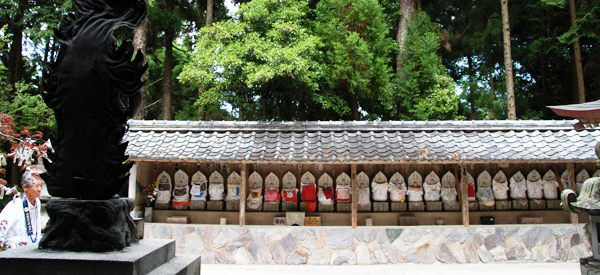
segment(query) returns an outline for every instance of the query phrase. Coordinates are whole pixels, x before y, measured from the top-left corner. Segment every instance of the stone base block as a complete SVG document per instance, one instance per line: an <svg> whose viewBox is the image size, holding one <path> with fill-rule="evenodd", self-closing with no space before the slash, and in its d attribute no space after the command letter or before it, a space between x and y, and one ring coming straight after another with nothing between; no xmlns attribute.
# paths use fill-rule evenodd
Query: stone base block
<svg viewBox="0 0 600 275"><path fill-rule="evenodd" d="M371 204L363 205L357 205L357 211L360 212L371 212L372 208L372 204L370 203Z"/></svg>
<svg viewBox="0 0 600 275"><path fill-rule="evenodd" d="M512 205L514 210L527 210L528 208L528 200L526 199L518 199L512 201Z"/></svg>
<svg viewBox="0 0 600 275"><path fill-rule="evenodd" d="M373 202L373 211L376 212L389 212L389 203L387 202Z"/></svg>
<svg viewBox="0 0 600 275"><path fill-rule="evenodd" d="M205 210L206 208L206 201L202 200L190 200L190 210Z"/></svg>
<svg viewBox="0 0 600 275"><path fill-rule="evenodd" d="M478 211L479 209L479 203L476 201L472 201L470 202L469 203L469 211Z"/></svg>
<svg viewBox="0 0 600 275"><path fill-rule="evenodd" d="M511 202L507 200L502 200L496 201L496 205L495 203L496 209L498 211L506 211L511 210Z"/></svg>
<svg viewBox="0 0 600 275"><path fill-rule="evenodd" d="M600 274L600 261L596 260L593 256L591 257L585 258L581 258L580 261L580 266L581 274Z"/></svg>
<svg viewBox="0 0 600 275"><path fill-rule="evenodd" d="M135 203L133 199L124 198L122 199L96 200L78 200L70 199L49 201L46 205L46 210L50 218L45 229L45 233L39 243L39 247L57 250L102 252L106 251L121 250L138 240L136 225L129 213L134 209ZM14 273L18 274L29 274L27 273Z"/></svg>
<svg viewBox="0 0 600 275"><path fill-rule="evenodd" d="M561 209L560 202L562 201L558 200L546 200L546 203L547 209L552 210L559 210Z"/></svg>
<svg viewBox="0 0 600 275"><path fill-rule="evenodd" d="M336 205L336 211L339 212L350 212L352 211L352 207L350 202L338 202Z"/></svg>
<svg viewBox="0 0 600 275"><path fill-rule="evenodd" d="M318 211L321 212L333 212L334 210L334 206L333 204L329 205L324 205L320 203L318 203Z"/></svg>
<svg viewBox="0 0 600 275"><path fill-rule="evenodd" d="M421 212L425 211L425 203L423 202L409 202L408 205L408 210L411 212Z"/></svg>
<svg viewBox="0 0 600 275"><path fill-rule="evenodd" d="M175 240L144 239L121 251L105 253L83 252L60 252L38 249L36 245L32 245L21 247L0 253L0 260L3 274L54 274L69 275L73 274L102 275L110 274L121 275L146 274L200 274L200 256L185 255L175 256Z"/></svg>
<svg viewBox="0 0 600 275"><path fill-rule="evenodd" d="M407 211L407 203L405 202L391 202L391 211L394 212L402 212Z"/></svg>
<svg viewBox="0 0 600 275"><path fill-rule="evenodd" d="M212 211L222 211L224 206L224 202L222 201L208 201L207 204L207 210Z"/></svg>
<svg viewBox="0 0 600 275"><path fill-rule="evenodd" d="M226 201L226 210L229 211L239 211L239 201L237 200L235 201Z"/></svg>
<svg viewBox="0 0 600 275"><path fill-rule="evenodd" d="M485 203L481 202L479 202L479 211L492 211L496 208L494 207L495 205L495 201L494 203L490 205L486 205Z"/></svg>
<svg viewBox="0 0 600 275"><path fill-rule="evenodd" d="M442 202L440 201L427 201L426 204L426 210L429 212L435 212L442 211Z"/></svg>
<svg viewBox="0 0 600 275"><path fill-rule="evenodd" d="M460 203L457 201L453 201L455 202L445 202L443 203L443 207L444 211L460 211Z"/></svg>
<svg viewBox="0 0 600 275"><path fill-rule="evenodd" d="M518 217L517 220L518 224L543 224L543 218L539 217Z"/></svg>
<svg viewBox="0 0 600 275"><path fill-rule="evenodd" d="M531 199L533 200L529 200L529 209L534 210L545 210L546 208L546 204L545 200L540 200L534 199L536 200Z"/></svg>
<svg viewBox="0 0 600 275"><path fill-rule="evenodd" d="M169 223L187 224L191 223L190 222L190 220L189 216L169 216L171 217L167 217L166 222Z"/></svg>
<svg viewBox="0 0 600 275"><path fill-rule="evenodd" d="M266 212L279 212L279 207L280 203L278 202L265 202L263 205L263 211Z"/></svg>
<svg viewBox="0 0 600 275"><path fill-rule="evenodd" d="M283 203L282 201L282 211L286 211L284 212L291 211L298 211L298 203L284 201Z"/></svg>
<svg viewBox="0 0 600 275"><path fill-rule="evenodd" d="M170 201L169 203L161 203L155 202L154 207L154 209L161 210L165 210L169 209L170 205Z"/></svg>
<svg viewBox="0 0 600 275"><path fill-rule="evenodd" d="M187 210L189 209L189 205L183 205L181 206L173 206L173 209L176 210Z"/></svg>

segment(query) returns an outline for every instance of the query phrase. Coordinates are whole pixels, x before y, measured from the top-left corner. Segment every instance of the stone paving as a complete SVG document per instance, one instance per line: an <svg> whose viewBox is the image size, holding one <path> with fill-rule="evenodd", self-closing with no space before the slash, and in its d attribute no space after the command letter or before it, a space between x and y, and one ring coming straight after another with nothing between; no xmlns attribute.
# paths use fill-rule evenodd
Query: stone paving
<svg viewBox="0 0 600 275"><path fill-rule="evenodd" d="M364 265L410 263L460 263L537 262L563 262L577 260L582 257L591 256L590 244L584 236L584 225L575 226L566 224L552 225L513 225L473 226L466 228L461 226L361 227L354 229L347 227L295 227L249 226L242 228L235 226L167 224L161 223L146 223L144 238L176 239L177 253L184 254L202 255L202 264L237 264L344 265Z"/></svg>

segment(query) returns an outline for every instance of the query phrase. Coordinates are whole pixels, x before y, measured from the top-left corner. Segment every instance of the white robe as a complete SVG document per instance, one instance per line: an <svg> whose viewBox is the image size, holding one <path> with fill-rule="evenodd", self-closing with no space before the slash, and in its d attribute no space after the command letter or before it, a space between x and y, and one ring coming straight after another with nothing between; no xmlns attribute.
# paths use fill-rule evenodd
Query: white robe
<svg viewBox="0 0 600 275"><path fill-rule="evenodd" d="M15 197L12 201L8 203L0 214L0 237L6 238L13 245L18 245L21 243L31 244L38 243L42 237L41 231L42 227L41 210L41 203L39 199L36 199L35 204L35 208L28 202L33 233L31 239L27 234L27 229L25 220L25 216L23 208L23 201L21 198Z"/></svg>
<svg viewBox="0 0 600 275"><path fill-rule="evenodd" d="M407 190L408 200L411 202L419 202L423 201L423 188L421 187L412 187L408 186L410 187Z"/></svg>
<svg viewBox="0 0 600 275"><path fill-rule="evenodd" d="M512 199L527 199L527 184L525 179L519 182L516 182L512 177L510 180L510 188L511 190L510 195Z"/></svg>
<svg viewBox="0 0 600 275"><path fill-rule="evenodd" d="M423 184L423 188L425 193L424 197L425 201L439 201L440 199L441 182L438 182L434 184L426 184L428 183Z"/></svg>
<svg viewBox="0 0 600 275"><path fill-rule="evenodd" d="M388 199L388 184L387 182L381 183L377 183L373 181L371 184L373 200L376 201L387 201Z"/></svg>
<svg viewBox="0 0 600 275"><path fill-rule="evenodd" d="M476 192L476 196L478 200L482 203L487 206L492 206L495 204L494 195L491 187L478 187Z"/></svg>
<svg viewBox="0 0 600 275"><path fill-rule="evenodd" d="M456 188L452 187L443 187L441 190L441 197L443 202L453 202L457 201L457 192Z"/></svg>
<svg viewBox="0 0 600 275"><path fill-rule="evenodd" d="M508 185L506 181L502 182L498 182L494 180L492 189L493 189L494 197L497 200L508 200L508 193L509 189Z"/></svg>
<svg viewBox="0 0 600 275"><path fill-rule="evenodd" d="M527 194L529 199L542 199L543 197L543 186L541 178L540 180L531 182L532 181L527 181Z"/></svg>
<svg viewBox="0 0 600 275"><path fill-rule="evenodd" d="M552 200L558 199L558 191L557 193L558 186L558 182L556 181L543 181L543 185L544 197L547 199L554 199Z"/></svg>

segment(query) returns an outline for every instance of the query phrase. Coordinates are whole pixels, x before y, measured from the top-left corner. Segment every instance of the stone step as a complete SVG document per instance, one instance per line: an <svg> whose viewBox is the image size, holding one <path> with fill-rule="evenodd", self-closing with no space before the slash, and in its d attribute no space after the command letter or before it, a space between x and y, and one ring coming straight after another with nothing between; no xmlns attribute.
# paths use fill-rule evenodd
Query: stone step
<svg viewBox="0 0 600 275"><path fill-rule="evenodd" d="M2 274L48 274L49 269L54 274L68 275L73 274L100 275L113 274L120 275L145 274L157 268L175 257L175 240L144 239L120 251L106 252L78 252L47 250L39 250L37 245L30 245L10 250L0 253L0 262L2 262Z"/></svg>
<svg viewBox="0 0 600 275"><path fill-rule="evenodd" d="M190 255L178 255L167 262L148 273L148 275L199 275L201 266L200 256Z"/></svg>

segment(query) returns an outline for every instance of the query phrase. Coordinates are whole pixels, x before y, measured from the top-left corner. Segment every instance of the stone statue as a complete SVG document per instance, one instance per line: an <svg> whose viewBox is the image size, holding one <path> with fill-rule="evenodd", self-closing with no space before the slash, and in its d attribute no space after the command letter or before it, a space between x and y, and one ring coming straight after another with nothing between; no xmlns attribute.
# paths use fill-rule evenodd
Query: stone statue
<svg viewBox="0 0 600 275"><path fill-rule="evenodd" d="M55 37L60 45L60 50L55 60L50 63L44 101L55 113L58 129L58 137L50 136L55 153L49 153L50 162L43 160L48 173L44 177L50 194L57 197L85 199L108 199L114 196L128 180L127 173L133 164L124 153L128 144L121 141L126 131L127 120L135 114L139 108L142 96L140 89L144 84L141 80L142 74L147 70L142 53L138 51L133 61L131 61L134 51L131 41L123 42L117 49L117 41L113 35L113 31L122 26L133 29L139 27L146 18L146 2L139 0L73 0L72 3L78 17L72 14L62 20L59 29L55 30Z"/></svg>
<svg viewBox="0 0 600 275"><path fill-rule="evenodd" d="M128 182L128 172L133 164L125 153L128 144L121 142L125 133L127 120L137 112L141 102L142 74L148 69L140 50L132 61L134 50L130 41L123 42L117 49L117 41L112 32L120 27L137 28L144 22L147 13L145 1L141 0L71 0L76 14L70 14L62 20L59 29L55 30L55 38L61 46L58 55L49 66L44 101L55 113L59 135L50 139L55 152L47 154L52 161L43 160L48 173L43 175L51 196L67 198L48 202L46 209L50 218L39 246L41 248L76 251L102 251L121 250L137 240L137 228L129 214L134 209L133 199L119 199L116 195L124 184Z"/></svg>

